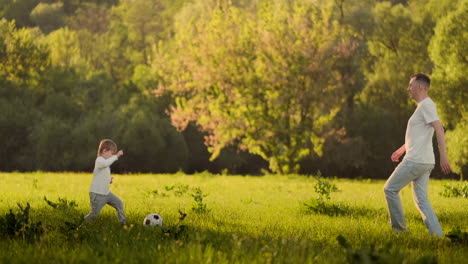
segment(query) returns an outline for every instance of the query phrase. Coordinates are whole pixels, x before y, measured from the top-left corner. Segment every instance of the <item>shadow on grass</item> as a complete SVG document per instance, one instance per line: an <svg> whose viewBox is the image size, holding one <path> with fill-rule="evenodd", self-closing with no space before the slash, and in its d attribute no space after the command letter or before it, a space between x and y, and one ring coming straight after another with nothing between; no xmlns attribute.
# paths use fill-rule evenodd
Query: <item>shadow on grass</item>
<svg viewBox="0 0 468 264"><path fill-rule="evenodd" d="M376 209L363 206L353 206L343 203L337 203L315 199L312 199L304 203L304 213L309 214L319 214L331 216L339 216L366 217L371 217L373 218L378 217L382 217L387 215L387 211L383 208Z"/></svg>

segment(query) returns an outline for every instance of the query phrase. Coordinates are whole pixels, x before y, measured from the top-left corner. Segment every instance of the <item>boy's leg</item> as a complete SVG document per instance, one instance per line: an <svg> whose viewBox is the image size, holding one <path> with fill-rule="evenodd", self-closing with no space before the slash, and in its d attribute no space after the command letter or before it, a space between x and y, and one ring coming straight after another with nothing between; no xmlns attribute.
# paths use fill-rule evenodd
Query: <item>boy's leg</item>
<svg viewBox="0 0 468 264"><path fill-rule="evenodd" d="M413 198L416 206L421 214L422 218L428 229L430 234L438 236L443 236L443 232L438 219L428 199L428 187L430 174L434 166L426 164L421 164L419 170L421 176L415 179L412 184L413 190Z"/></svg>
<svg viewBox="0 0 468 264"><path fill-rule="evenodd" d="M405 231L407 230L406 223L404 217L404 213L399 195L399 191L404 187L410 182L412 181L411 172L413 168L413 163L403 160L394 171L387 181L384 186L384 191L388 207L391 220L391 225L393 230L397 232Z"/></svg>
<svg viewBox="0 0 468 264"><path fill-rule="evenodd" d="M89 214L84 217L86 221L88 221L96 218L106 203L106 199L105 195L95 194L97 193L90 192L89 195L90 195L90 199L91 211Z"/></svg>
<svg viewBox="0 0 468 264"><path fill-rule="evenodd" d="M116 209L119 221L119 222L121 225L125 225L126 223L126 217L124 211L124 206L122 201L115 195L111 192L107 195L107 203Z"/></svg>

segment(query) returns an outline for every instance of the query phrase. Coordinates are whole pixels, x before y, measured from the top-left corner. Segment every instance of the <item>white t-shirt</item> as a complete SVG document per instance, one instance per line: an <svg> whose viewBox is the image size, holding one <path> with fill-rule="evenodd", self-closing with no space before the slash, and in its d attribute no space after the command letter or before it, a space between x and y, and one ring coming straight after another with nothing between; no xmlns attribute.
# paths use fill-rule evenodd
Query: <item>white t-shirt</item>
<svg viewBox="0 0 468 264"><path fill-rule="evenodd" d="M95 167L93 173L93 178L92 183L90 188L90 192L96 193L98 194L105 195L109 194L110 190L110 179L111 181L110 172L110 165L118 159L117 155L114 155L107 159L100 156L96 159L95 163Z"/></svg>
<svg viewBox="0 0 468 264"><path fill-rule="evenodd" d="M439 120L435 103L428 97L418 103L418 105L415 111L408 121L405 138L405 142L406 152L405 159L418 163L429 164L435 164L432 139L433 139L434 129L431 123L434 121Z"/></svg>

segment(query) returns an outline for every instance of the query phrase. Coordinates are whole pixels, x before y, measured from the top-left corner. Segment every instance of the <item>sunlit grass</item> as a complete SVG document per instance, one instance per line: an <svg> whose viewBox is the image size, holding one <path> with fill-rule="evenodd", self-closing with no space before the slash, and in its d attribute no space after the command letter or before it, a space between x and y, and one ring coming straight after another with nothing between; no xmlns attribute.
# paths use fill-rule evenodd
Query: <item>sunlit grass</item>
<svg viewBox="0 0 468 264"><path fill-rule="evenodd" d="M338 216L332 216L306 213L304 202L317 196L313 189L318 180L312 177L296 176L276 176L272 175L260 177L220 176L205 174L190 176L182 174L168 175L115 175L111 190L125 202L128 227L120 228L114 209L107 205L95 222L85 223L78 231L64 232L59 228L67 221L72 221L90 212L88 191L92 175L87 173L0 173L0 213L4 216L10 209L17 210L17 203L31 203L31 221L41 221L46 231L35 243L28 243L19 238L11 239L4 237L0 239L0 262L46 262L139 263L145 261L173 263L308 263L343 263L347 261L345 249L338 244L337 236L342 234L355 250L370 248L381 249L394 260L414 262L425 256L434 257L441 263L463 263L468 257L468 245L452 242L447 238L430 237L412 200L411 188L402 189L402 198L410 234L395 235L390 230L383 191L384 181L329 179L340 191L331 193L330 203L346 206L346 210ZM468 215L468 198L447 198L439 195L447 181L432 180L430 187L430 200L438 215L445 233L457 227L466 231ZM142 226L143 217L150 213L160 213L168 227L177 224L180 210L188 214L182 224L187 226L188 230L183 237L175 238L157 228L149 229ZM209 211L205 213L197 213L191 210L194 200L191 195L197 186L207 195L203 201ZM63 212L48 206L43 197L55 202L60 197L77 203L78 207ZM188 191L179 196L164 187L178 184L189 185Z"/></svg>

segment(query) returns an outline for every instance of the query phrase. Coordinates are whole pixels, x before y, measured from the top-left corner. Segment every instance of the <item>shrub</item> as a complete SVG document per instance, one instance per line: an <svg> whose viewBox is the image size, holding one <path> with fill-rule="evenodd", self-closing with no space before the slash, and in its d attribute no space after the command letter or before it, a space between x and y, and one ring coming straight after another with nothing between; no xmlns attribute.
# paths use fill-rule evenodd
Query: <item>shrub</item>
<svg viewBox="0 0 468 264"><path fill-rule="evenodd" d="M7 236L11 238L19 237L24 239L29 242L33 241L41 235L44 231L41 222L34 223L30 221L29 217L30 215L30 205L28 202L25 208L19 202L18 204L17 204L20 210L16 215L10 208L10 212L0 217L0 236Z"/></svg>
<svg viewBox="0 0 468 264"><path fill-rule="evenodd" d="M441 196L448 197L459 197L468 198L468 183L464 182L464 183L456 185L448 184L444 184L444 189L440 194Z"/></svg>

